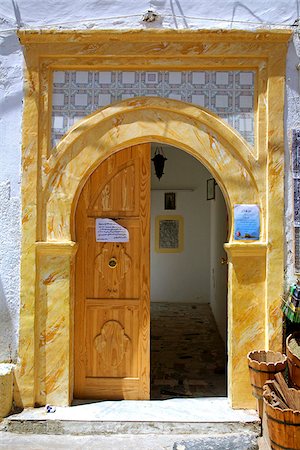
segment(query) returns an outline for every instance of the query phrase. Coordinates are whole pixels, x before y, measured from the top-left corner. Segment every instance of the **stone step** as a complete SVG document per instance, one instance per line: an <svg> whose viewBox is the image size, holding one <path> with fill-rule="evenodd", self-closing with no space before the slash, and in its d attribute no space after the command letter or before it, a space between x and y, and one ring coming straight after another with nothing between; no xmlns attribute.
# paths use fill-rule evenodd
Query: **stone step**
<svg viewBox="0 0 300 450"><path fill-rule="evenodd" d="M163 434L131 435L127 434L123 435L83 435L85 436L42 434L19 434L0 431L0 448L19 450L33 450L50 448L80 450L84 449L95 450L166 450L247 450L269 450L269 447L261 447L261 439L257 439L254 433L242 433L226 435L191 435Z"/></svg>
<svg viewBox="0 0 300 450"><path fill-rule="evenodd" d="M243 433L233 434L215 435L200 437L183 439L174 443L173 450L259 450L258 437L253 433L247 433Z"/></svg>
<svg viewBox="0 0 300 450"><path fill-rule="evenodd" d="M227 398L201 398L199 399L174 399L162 401L108 401L79 404L69 407L57 407L54 413L47 413L45 408L28 408L20 413L9 416L2 424L2 428L13 433L62 434L77 435L126 434L188 434L205 435L249 433L254 433L257 437L260 432L260 422L256 412L247 410L231 410Z"/></svg>
<svg viewBox="0 0 300 450"><path fill-rule="evenodd" d="M91 421L79 421L45 420L41 421L37 420L14 420L6 419L2 425L2 430L17 433L54 434L83 435L116 434L167 434L171 433L182 434L222 434L248 432L253 432L258 437L260 433L260 424L221 423L203 423L165 422L125 422Z"/></svg>

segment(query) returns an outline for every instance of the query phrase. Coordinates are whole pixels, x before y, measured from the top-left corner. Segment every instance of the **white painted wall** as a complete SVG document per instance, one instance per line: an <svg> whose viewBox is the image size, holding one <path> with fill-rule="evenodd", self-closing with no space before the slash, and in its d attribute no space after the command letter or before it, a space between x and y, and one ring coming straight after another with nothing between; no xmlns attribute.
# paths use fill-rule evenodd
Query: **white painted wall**
<svg viewBox="0 0 300 450"><path fill-rule="evenodd" d="M269 2L258 0L239 2L235 0L211 0L209 4L195 0L141 0L137 2L121 0L108 1L104 0L87 0L83 2L79 0L45 0L41 1L37 0L2 0L0 10L2 18L2 28L9 28L19 24L28 27L54 27L61 26L71 28L119 28L135 28L145 26L140 23L142 14L149 9L155 9L161 16L161 20L157 26L165 28L183 28L187 29L204 28L243 28L260 27L264 25L283 24L292 24L299 14L299 6L298 1L276 0Z"/></svg>
<svg viewBox="0 0 300 450"><path fill-rule="evenodd" d="M19 275L20 253L20 169L21 147L21 125L23 92L22 65L22 53L17 36L13 33L1 33L4 23L0 27L0 362L10 362L16 359L17 352L19 305ZM0 7L0 24L1 22L1 5Z"/></svg>
<svg viewBox="0 0 300 450"><path fill-rule="evenodd" d="M227 264L223 265L221 263L222 258L227 259L226 253L223 246L226 241L227 243L227 211L225 202L220 189L216 184L215 200L210 200L210 296L211 308L213 313L220 333L225 343L226 341L227 317Z"/></svg>
<svg viewBox="0 0 300 450"><path fill-rule="evenodd" d="M16 358L16 348L18 324L19 296L20 214L20 176L22 93L23 80L22 76L23 54L16 35L16 27L39 28L79 28L83 29L96 28L104 29L167 28L177 29L226 28L252 29L263 26L273 28L282 25L291 25L299 16L299 1L275 0L268 2L253 0L244 3L233 0L211 0L208 8L207 3L196 0L159 0L132 2L121 0L108 1L104 0L72 0L1 0L0 5L0 180L2 188L0 194L0 205L6 205L1 219L0 238L0 273L2 288L0 292L0 362ZM290 142L288 138L292 126L300 126L298 75L295 65L299 62L299 42L297 37L290 45L287 63L287 83L286 130L286 159L289 164ZM286 201L287 219L286 223L287 243L287 282L293 279L292 257L291 196L291 179L286 170ZM161 20L153 24L145 24L141 22L141 15L150 8L156 9L161 15Z"/></svg>
<svg viewBox="0 0 300 450"><path fill-rule="evenodd" d="M164 146L164 152L167 159L163 176L160 181L156 177L152 163L151 221L151 301L184 302L199 302L208 303L210 296L209 275L210 255L208 238L210 223L210 212L209 203L206 199L206 180L212 176L195 158L176 148ZM179 253L156 253L155 248L155 218L159 215L181 215L184 220L184 250ZM176 192L176 210L164 210L164 192ZM154 145L152 155L156 147Z"/></svg>
<svg viewBox="0 0 300 450"><path fill-rule="evenodd" d="M195 302L208 303L210 298L209 287L209 267L210 263L209 242L207 238L209 230L209 209L205 203L205 191L203 182L203 186L192 192L172 190L176 192L177 206L176 211L164 211L164 191L152 191L151 198L151 301L182 302L190 303ZM171 214L182 215L184 222L184 248L182 252L178 253L157 253L154 248L155 246L155 217L159 215L173 215Z"/></svg>

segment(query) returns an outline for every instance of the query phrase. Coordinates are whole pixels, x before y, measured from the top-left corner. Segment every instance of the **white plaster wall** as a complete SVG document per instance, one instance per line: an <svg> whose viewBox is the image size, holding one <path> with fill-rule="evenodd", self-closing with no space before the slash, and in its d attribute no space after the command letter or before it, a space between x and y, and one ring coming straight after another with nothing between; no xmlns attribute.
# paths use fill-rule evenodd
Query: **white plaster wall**
<svg viewBox="0 0 300 450"><path fill-rule="evenodd" d="M0 362L6 362L15 361L17 352L19 304L19 274L20 252L20 166L21 144L21 123L23 90L22 67L22 53L17 37L13 34L4 34L0 33Z"/></svg>
<svg viewBox="0 0 300 450"><path fill-rule="evenodd" d="M206 198L206 180L211 176L204 166L191 156L181 150L170 147L164 147L164 153L167 158L164 174L159 182L152 167L151 217L151 301L183 302L199 302L208 303L210 299L209 269L210 265L210 243L208 238L210 227L210 206ZM181 215L184 220L184 250L179 253L159 253L155 251L155 218L159 215ZM164 210L164 192L176 192L176 210ZM155 148L153 145L152 156Z"/></svg>
<svg viewBox="0 0 300 450"><path fill-rule="evenodd" d="M0 12L3 24L8 28L17 24L27 27L61 26L71 28L77 27L82 28L136 28L146 26L140 22L142 14L149 9L156 10L161 16L161 20L156 24L149 25L167 28L183 28L187 29L206 28L248 28L255 27L292 24L299 14L299 4L297 0L290 1L284 0L275 0L271 2L263 2L259 0L246 1L242 2L234 0L211 0L209 3L197 0L142 0L138 2L123 0L108 1L104 0L75 0L71 1L67 0L1 0Z"/></svg>
<svg viewBox="0 0 300 450"><path fill-rule="evenodd" d="M0 280L0 362L11 362L15 361L16 357L18 333L19 297L19 278L20 242L19 210L20 203L18 197L11 197L10 181L0 182Z"/></svg>
<svg viewBox="0 0 300 450"><path fill-rule="evenodd" d="M221 263L222 258L226 260L227 256L223 246L226 241L227 243L227 211L225 202L220 189L216 184L215 200L210 201L210 277L210 301L212 312L213 312L218 329L225 343L226 341L227 319L227 264L223 265Z"/></svg>
<svg viewBox="0 0 300 450"><path fill-rule="evenodd" d="M19 226L20 166L21 142L22 88L23 84L22 74L23 56L15 31L17 27L36 28L79 28L83 29L94 28L106 29L145 28L172 28L176 29L227 28L251 29L259 27L274 27L291 25L299 16L299 0L275 0L268 2L253 0L244 3L233 0L210 0L208 9L207 3L196 0L159 0L132 2L121 0L108 1L104 0L72 0L1 0L0 5L0 182L5 184L0 193L0 204L5 205L9 214L3 214L1 223L0 272L2 287L0 298L0 313L4 308L8 313L0 315L0 361L15 358L17 337L19 300L19 255L20 249ZM288 69L286 120L287 152L286 156L288 164L289 144L288 140L289 130L292 126L299 126L299 91L297 81L298 74L295 68L299 58L299 47L297 39L295 43L291 43L287 61ZM292 244L291 246L292 228L290 224L291 216L291 178L286 176L287 216L286 226L287 236L287 280L293 279L293 269L291 263ZM161 17L159 21L152 24L141 23L141 16L148 8L157 10ZM7 325L7 314L11 319L11 327ZM10 230L15 231L11 236Z"/></svg>

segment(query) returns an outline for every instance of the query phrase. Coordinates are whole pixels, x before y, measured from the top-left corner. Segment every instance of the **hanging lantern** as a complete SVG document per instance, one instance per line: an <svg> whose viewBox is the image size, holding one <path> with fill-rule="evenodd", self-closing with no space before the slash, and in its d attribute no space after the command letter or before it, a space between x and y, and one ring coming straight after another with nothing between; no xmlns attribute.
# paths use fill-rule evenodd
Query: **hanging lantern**
<svg viewBox="0 0 300 450"><path fill-rule="evenodd" d="M167 159L164 155L162 148L163 147L157 147L155 151L155 154L152 160L154 164L155 172L158 179L160 180L160 179L164 173L163 171L164 169L165 162Z"/></svg>

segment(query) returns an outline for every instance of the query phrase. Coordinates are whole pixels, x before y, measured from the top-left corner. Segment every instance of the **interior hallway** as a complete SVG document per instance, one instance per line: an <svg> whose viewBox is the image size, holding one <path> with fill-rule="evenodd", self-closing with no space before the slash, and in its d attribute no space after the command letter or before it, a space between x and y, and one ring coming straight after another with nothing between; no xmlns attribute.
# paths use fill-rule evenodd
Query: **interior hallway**
<svg viewBox="0 0 300 450"><path fill-rule="evenodd" d="M209 304L181 303L161 303L151 302L151 399L165 399L177 397L219 397L227 395L226 362L225 345L219 333Z"/></svg>

